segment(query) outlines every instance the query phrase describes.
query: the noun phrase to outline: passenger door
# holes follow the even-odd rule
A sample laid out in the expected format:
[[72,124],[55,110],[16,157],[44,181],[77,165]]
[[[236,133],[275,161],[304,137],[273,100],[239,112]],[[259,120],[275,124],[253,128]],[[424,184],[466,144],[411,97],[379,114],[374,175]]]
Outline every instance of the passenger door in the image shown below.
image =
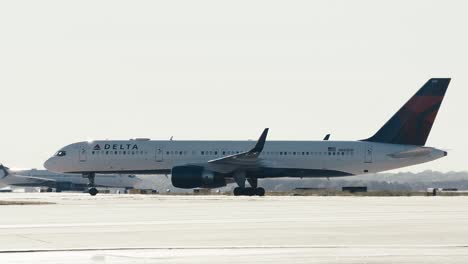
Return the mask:
[[79,158],[80,162],[84,162],[87,161],[87,151],[86,146],[81,146],[80,149],[79,154]]
[[156,147],[155,160],[157,162],[162,162],[164,158],[164,146],[158,146]]

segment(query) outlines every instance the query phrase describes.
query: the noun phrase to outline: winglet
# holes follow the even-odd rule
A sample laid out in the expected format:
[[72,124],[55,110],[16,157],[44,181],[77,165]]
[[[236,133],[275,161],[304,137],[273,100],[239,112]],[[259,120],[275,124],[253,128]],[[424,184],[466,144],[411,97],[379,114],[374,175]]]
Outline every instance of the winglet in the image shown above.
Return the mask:
[[323,140],[325,141],[329,140],[330,136],[330,134],[327,134],[324,138]]
[[256,144],[254,148],[248,152],[255,153],[259,153],[263,150],[265,142],[266,142],[267,135],[269,130],[269,128],[265,128],[259,139]]

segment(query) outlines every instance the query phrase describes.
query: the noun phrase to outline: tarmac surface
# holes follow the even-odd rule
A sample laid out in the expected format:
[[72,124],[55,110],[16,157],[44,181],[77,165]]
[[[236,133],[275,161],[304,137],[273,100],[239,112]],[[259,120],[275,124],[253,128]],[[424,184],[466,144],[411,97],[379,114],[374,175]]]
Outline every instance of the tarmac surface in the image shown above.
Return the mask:
[[196,196],[134,195],[100,195],[93,197],[86,194],[56,193],[0,193],[0,200],[5,201],[17,200],[51,202],[56,204],[38,205],[10,205],[0,206],[0,263],[270,263],[468,263],[468,197],[267,197]]

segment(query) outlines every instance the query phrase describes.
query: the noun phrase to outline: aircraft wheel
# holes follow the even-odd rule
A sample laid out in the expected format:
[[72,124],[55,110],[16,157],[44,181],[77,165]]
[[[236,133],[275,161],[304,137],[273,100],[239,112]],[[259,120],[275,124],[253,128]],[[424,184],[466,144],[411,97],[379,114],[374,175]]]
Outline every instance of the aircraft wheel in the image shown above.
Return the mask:
[[90,188],[88,191],[89,194],[93,196],[97,195],[99,191],[95,188],[93,187],[94,188]]
[[234,196],[239,196],[243,194],[243,192],[242,188],[238,187],[236,187],[233,192],[234,194]]
[[245,188],[244,193],[244,195],[248,196],[252,196],[256,195],[256,189],[252,188]]
[[265,189],[260,187],[261,188],[257,188],[256,191],[256,195],[259,196],[264,196],[265,194]]

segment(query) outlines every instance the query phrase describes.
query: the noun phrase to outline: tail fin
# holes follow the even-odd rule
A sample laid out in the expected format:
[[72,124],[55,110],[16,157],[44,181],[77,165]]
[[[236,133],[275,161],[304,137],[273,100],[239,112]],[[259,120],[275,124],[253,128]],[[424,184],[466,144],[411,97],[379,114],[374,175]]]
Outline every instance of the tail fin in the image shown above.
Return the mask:
[[4,166],[2,165],[4,164],[0,164],[0,179],[5,177],[9,175],[9,168],[8,168]]
[[424,146],[430,132],[451,79],[449,78],[433,78],[428,81],[380,130],[376,134],[369,138],[364,140],[365,141],[386,143]]

